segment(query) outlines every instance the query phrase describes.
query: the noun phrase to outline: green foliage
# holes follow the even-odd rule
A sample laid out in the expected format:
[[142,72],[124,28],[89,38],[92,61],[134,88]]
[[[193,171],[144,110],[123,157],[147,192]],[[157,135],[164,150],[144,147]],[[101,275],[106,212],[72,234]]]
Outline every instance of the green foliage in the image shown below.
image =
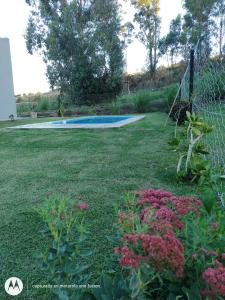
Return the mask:
[[153,1],[130,1],[134,6],[136,10],[134,21],[138,24],[140,29],[137,36],[141,42],[145,45],[148,51],[148,70],[153,74],[155,73],[158,61],[159,56],[158,55],[158,47],[160,32],[160,27],[161,21],[159,17],[159,0]]
[[135,112],[143,113],[144,112],[150,112],[157,101],[159,99],[162,103],[161,107],[163,106],[165,112],[167,108],[168,110],[168,106],[167,102],[169,97],[172,97],[177,89],[177,85],[168,85],[163,88],[152,90],[148,89],[144,89],[136,91],[130,94],[127,94],[120,96],[117,97],[117,103],[121,103],[120,104],[121,107],[126,104],[133,104]]
[[50,110],[56,110],[57,108],[57,99],[54,95],[52,96],[45,96],[45,94],[39,94],[41,95],[36,96],[38,95],[26,96],[22,97],[20,102],[17,102],[17,113],[20,114],[30,112],[42,112]]
[[167,100],[168,106],[170,109],[174,101],[177,94],[177,86],[172,86],[170,90],[168,92],[168,96]]
[[[49,279],[56,285],[70,285],[74,282],[79,285],[90,279],[91,274],[85,276],[84,272],[91,266],[81,262],[88,256],[92,255],[91,251],[82,248],[82,244],[85,240],[87,236],[87,232],[84,225],[83,212],[77,203],[67,198],[56,196],[52,196],[44,200],[46,201],[39,207],[38,212],[46,225],[46,230],[43,232],[51,239],[51,246],[46,251],[46,252],[39,256],[39,263],[42,270],[48,273]],[[71,289],[58,287],[53,290],[54,294],[61,300],[69,299],[80,292],[75,289]]]
[[178,177],[192,182],[197,181],[203,176],[207,176],[210,171],[210,163],[202,156],[208,154],[203,143],[202,145],[201,141],[205,135],[210,133],[212,131],[212,127],[208,126],[210,125],[194,114],[190,114],[187,110],[187,119],[184,130],[181,134],[172,139],[169,143],[172,150],[178,154],[177,173]]
[[119,103],[115,100],[115,101],[112,102],[112,113],[113,115],[117,115],[120,114],[120,110],[121,108]]
[[208,214],[210,214],[211,213],[213,209],[216,204],[216,200],[217,201],[215,192],[211,189],[205,189],[204,193],[202,195],[202,200],[204,207]]
[[49,110],[49,106],[50,107],[48,99],[41,99],[38,103],[36,110],[39,111],[45,111]]
[[[76,114],[88,115],[91,114],[97,114],[100,110],[104,114],[113,114],[117,115],[121,113],[133,113],[138,112],[163,111],[167,111],[170,106],[169,101],[173,101],[173,95],[176,93],[177,85],[173,84],[161,88],[152,90],[150,89],[144,89],[133,92],[129,94],[124,94],[120,96],[116,96],[112,102],[105,102],[99,103],[92,105],[75,105],[69,102],[69,101],[65,96],[60,103],[60,107],[57,97],[54,93],[49,93],[48,95],[40,94],[38,98],[34,95],[28,96],[24,96],[21,102],[17,104],[17,112],[19,115],[24,113],[28,113],[32,111],[37,112],[49,111],[60,112],[59,107],[63,108],[61,112],[64,117],[67,111],[72,111]],[[143,108],[142,110],[141,105]]]
[[119,8],[117,0],[112,0],[82,1],[54,1],[52,4],[45,1],[36,0],[27,2],[31,7],[31,11],[26,34],[26,42],[28,51],[32,54],[35,50],[41,53],[47,66],[47,74],[51,87],[58,87],[62,94],[67,94],[73,102],[80,102],[87,101],[88,95],[106,93],[116,94],[120,92],[123,68],[123,44],[119,37],[121,27],[119,15]]
[[224,203],[224,199],[218,197],[223,197],[225,191],[224,188],[224,184],[225,176],[220,174],[223,174],[223,169],[218,170],[214,169],[210,169],[209,172],[204,173],[201,177],[199,181],[199,190],[201,194],[201,197],[204,207],[208,214],[211,214],[213,209],[216,205],[217,202]]
[[144,113],[149,111],[149,105],[150,101],[149,92],[147,91],[142,91],[137,94],[136,93],[135,107],[138,113]]
[[212,50],[211,43],[213,38],[218,40],[219,50],[220,55],[223,54],[223,41],[224,19],[224,0],[201,0],[197,1],[193,0],[184,0],[183,5],[185,12],[184,16],[178,15],[170,24],[170,32],[159,41],[159,50],[161,55],[169,55],[173,65],[174,59],[178,54],[182,55],[186,62],[189,58],[189,49],[200,41],[204,44],[205,55],[209,56]]
[[111,299],[120,300],[124,300],[129,299],[129,291],[126,280],[121,274],[117,274],[117,275],[113,277],[108,275],[104,275],[101,277],[100,286],[102,286],[98,289],[92,289],[93,299],[100,300],[113,300]]
[[200,99],[201,99],[201,103],[210,106],[210,103],[222,101],[225,97],[225,89],[224,85],[225,79],[225,68],[223,67],[223,63],[224,62],[219,59],[210,59],[206,64],[203,71],[195,78],[195,93],[199,100]]
[[213,36],[216,37],[216,31],[218,30],[217,23],[214,19],[214,10],[218,5],[219,0],[201,0],[197,1],[191,0],[184,0],[184,8],[186,9],[186,13],[184,17],[183,35],[185,36],[185,40],[190,44],[196,44],[200,40],[204,42],[206,49],[206,54],[209,55],[211,51],[211,40]]
[[17,114],[19,115],[23,113],[29,112],[36,111],[37,105],[37,103],[17,103]]
[[162,55],[169,54],[171,59],[171,65],[175,64],[174,63],[174,58],[179,54],[180,48],[181,37],[182,23],[182,19],[180,14],[175,18],[177,19],[172,20],[170,24],[170,32],[164,37],[159,41],[159,50],[161,54]]

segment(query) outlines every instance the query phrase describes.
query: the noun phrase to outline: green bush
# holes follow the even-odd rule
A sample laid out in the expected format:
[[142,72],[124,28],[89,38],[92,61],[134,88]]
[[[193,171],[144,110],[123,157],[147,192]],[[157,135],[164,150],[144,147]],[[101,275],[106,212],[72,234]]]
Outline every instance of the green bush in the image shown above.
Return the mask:
[[41,98],[39,102],[38,100],[37,111],[42,112],[40,111],[45,111],[49,110],[49,101],[45,98]]
[[17,112],[18,114],[27,113],[33,111],[37,111],[37,103],[31,102],[27,102],[25,103],[17,103]]
[[139,92],[136,97],[135,106],[138,113],[144,113],[149,111],[149,103],[150,101],[149,97],[149,93],[148,95],[146,92],[139,93],[141,92]]
[[148,89],[144,89],[133,92],[130,94],[125,94],[117,97],[117,101],[121,103],[132,103],[136,102],[137,98],[142,98],[148,99],[149,102],[152,101],[165,99],[166,101],[170,95],[171,98],[170,94],[175,93],[176,90],[177,92],[178,86],[177,84],[172,84],[159,89],[153,89],[155,90]]
[[174,101],[177,94],[178,89],[177,86],[172,86],[171,89],[168,89],[168,93],[167,100],[168,107],[169,109],[172,105]]
[[194,92],[197,98],[202,100],[203,103],[211,104],[212,103],[213,105],[213,101],[217,101],[222,100],[225,98],[225,84],[224,86],[225,78],[225,70],[223,66],[219,62],[215,61],[216,62],[211,62],[209,61],[205,68],[206,70],[202,71],[202,73],[196,75],[195,77],[194,88]]
[[143,113],[148,112],[149,102],[149,100],[141,97],[139,99],[139,96],[135,104],[135,107],[138,113]]
[[111,110],[112,108],[112,113],[113,115],[117,115],[120,114],[120,105],[117,101],[113,101],[112,103]]
[[56,99],[49,99],[46,97],[40,97],[40,100],[37,102],[25,102],[17,103],[17,113],[19,114],[33,112],[31,111],[38,112],[42,112],[50,110],[57,110],[58,108],[58,101],[57,103]]

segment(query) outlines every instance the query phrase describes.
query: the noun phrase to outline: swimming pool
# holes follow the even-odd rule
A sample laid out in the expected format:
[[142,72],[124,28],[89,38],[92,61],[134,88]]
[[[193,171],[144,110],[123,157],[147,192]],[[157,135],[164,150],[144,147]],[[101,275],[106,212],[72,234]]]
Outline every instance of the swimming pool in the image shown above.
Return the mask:
[[61,121],[51,122],[51,124],[55,124],[59,125],[66,124],[106,124],[115,123],[133,118],[132,116],[94,116],[90,117],[86,117],[75,119],[65,120]]
[[130,116],[96,116],[82,117],[71,119],[66,119],[58,121],[41,123],[30,124],[13,127],[14,128],[35,129],[35,128],[39,129],[50,128],[101,128],[114,128],[124,126],[142,119],[145,117],[144,115],[140,116],[128,115]]

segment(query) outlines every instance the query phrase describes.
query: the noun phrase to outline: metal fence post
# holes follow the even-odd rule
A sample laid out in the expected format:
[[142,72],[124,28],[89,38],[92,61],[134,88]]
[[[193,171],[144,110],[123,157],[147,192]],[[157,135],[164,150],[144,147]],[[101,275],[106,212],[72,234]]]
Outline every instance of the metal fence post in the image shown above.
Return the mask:
[[60,94],[58,96],[58,117],[62,117],[61,112],[61,91]]
[[190,52],[190,70],[189,87],[189,100],[190,112],[192,112],[192,97],[194,89],[194,69],[195,53],[194,48],[192,48]]

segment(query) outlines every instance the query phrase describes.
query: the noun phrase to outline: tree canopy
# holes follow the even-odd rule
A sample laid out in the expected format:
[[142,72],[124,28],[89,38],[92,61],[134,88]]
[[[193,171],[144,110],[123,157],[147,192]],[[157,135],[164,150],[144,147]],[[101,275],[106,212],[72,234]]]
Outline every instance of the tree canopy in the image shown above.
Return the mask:
[[209,56],[214,47],[222,56],[224,49],[223,51],[224,34],[225,20],[224,16],[225,10],[225,0],[201,0],[197,1],[193,0],[183,0],[183,4],[185,11],[183,18],[179,15],[175,19],[171,21],[169,34],[160,39],[159,48],[161,55],[170,55],[172,65],[174,61],[174,57],[181,55],[186,60],[189,55],[189,49],[194,46],[199,40],[204,46],[205,55]]
[[56,87],[60,89],[61,93],[67,94],[73,102],[82,101],[87,99],[88,95],[100,93],[110,93],[115,94],[121,91],[121,80],[123,72],[123,44],[120,35],[121,24],[119,14],[119,6],[117,0],[52,0],[48,1],[44,0],[26,0],[27,4],[31,6],[31,11],[26,32],[26,41],[27,49],[31,54],[36,51],[41,53],[47,66],[47,76],[52,87]]
[[160,27],[161,21],[159,17],[159,11],[160,9],[159,4],[160,0],[131,0],[131,2],[135,8],[136,12],[134,17],[134,21],[139,24],[139,31],[137,36],[141,42],[145,45],[148,51],[148,69],[153,75],[157,67],[158,59],[158,51],[160,32]]
[[216,41],[218,42],[220,55],[225,51],[224,39],[225,17],[225,0],[181,0],[184,8],[184,16],[179,15],[171,21],[168,34],[160,38],[160,28],[161,24],[160,13],[160,0],[126,0],[134,7],[135,11],[133,20],[122,25],[121,20],[119,0],[25,0],[31,10],[26,32],[26,41],[27,49],[31,54],[36,51],[42,55],[47,67],[47,76],[52,87],[59,88],[62,94],[67,94],[73,102],[83,101],[90,99],[89,95],[98,94],[106,94],[115,95],[121,91],[124,66],[123,51],[134,35],[144,44],[148,52],[147,59],[147,68],[153,76],[161,56],[167,55],[173,65],[177,57],[182,56],[186,61],[189,56],[189,51],[199,40],[203,42],[206,55],[210,55]]

